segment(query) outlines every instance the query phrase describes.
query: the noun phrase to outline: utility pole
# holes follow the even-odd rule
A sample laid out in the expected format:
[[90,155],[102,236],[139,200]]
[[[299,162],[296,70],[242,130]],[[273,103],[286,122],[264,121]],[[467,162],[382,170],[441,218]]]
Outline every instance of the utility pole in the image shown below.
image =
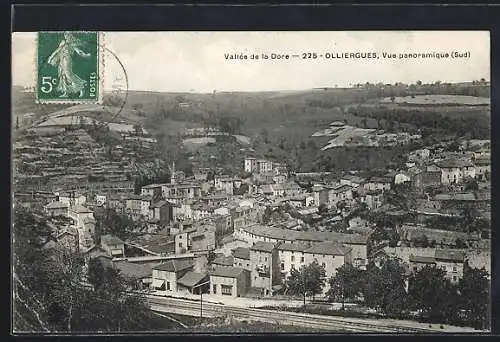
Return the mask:
[[210,281],[207,281],[200,284],[193,286],[193,291],[195,288],[199,288],[200,296],[200,318],[203,318],[203,306],[202,302],[203,298],[202,296],[203,292],[201,286],[205,285],[210,283]]

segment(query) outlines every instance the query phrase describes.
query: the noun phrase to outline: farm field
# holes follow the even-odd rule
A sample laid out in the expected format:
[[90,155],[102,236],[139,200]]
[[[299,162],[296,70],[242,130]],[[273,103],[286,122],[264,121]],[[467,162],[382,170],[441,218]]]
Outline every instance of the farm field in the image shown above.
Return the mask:
[[389,96],[380,100],[380,103],[391,103],[404,104],[427,105],[470,105],[474,106],[479,105],[489,105],[491,102],[490,98],[482,97],[469,96],[459,95],[418,95],[413,97],[409,96],[403,97],[395,97],[393,102]]

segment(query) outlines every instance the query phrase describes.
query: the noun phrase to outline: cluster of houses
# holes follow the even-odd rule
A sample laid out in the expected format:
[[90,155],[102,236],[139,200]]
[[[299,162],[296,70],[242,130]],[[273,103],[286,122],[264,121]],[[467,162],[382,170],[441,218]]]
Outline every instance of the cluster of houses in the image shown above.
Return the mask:
[[[247,156],[242,166],[245,176],[226,175],[216,169],[198,168],[193,176],[188,177],[182,172],[173,170],[170,183],[143,185],[138,195],[131,189],[119,193],[100,188],[93,192],[61,191],[44,193],[45,210],[57,230],[56,241],[75,248],[89,258],[97,258],[117,268],[139,288],[178,293],[208,293],[224,296],[269,296],[286,293],[286,281],[292,270],[316,262],[325,268],[327,278],[334,276],[338,268],[347,263],[364,270],[370,261],[388,254],[403,259],[410,273],[427,264],[432,264],[444,269],[452,282],[461,279],[465,262],[489,269],[486,255],[490,249],[476,247],[485,243],[481,236],[405,224],[398,226],[400,241],[412,241],[422,233],[435,242],[434,246],[423,248],[401,244],[396,247],[386,247],[370,255],[368,248],[373,225],[358,217],[352,217],[351,210],[362,205],[370,211],[385,210],[386,194],[392,191],[406,191],[417,196],[417,212],[426,215],[448,215],[456,208],[469,208],[471,203],[481,212],[488,213],[490,200],[486,191],[456,191],[455,187],[464,187],[465,180],[474,179],[481,184],[487,184],[490,172],[487,149],[465,155],[441,158],[447,153],[420,149],[410,154],[406,170],[368,177],[353,171],[333,179],[322,174],[315,180],[305,185],[281,163]],[[96,236],[94,213],[101,208],[111,209],[140,223],[144,230],[136,237],[123,240],[111,235]],[[279,222],[265,219],[265,212],[270,209],[290,210]],[[457,248],[456,239],[477,243],[474,248]],[[335,231],[331,226],[347,219],[348,231]],[[431,195],[427,192],[429,187],[439,190]],[[338,215],[325,221],[326,213]],[[95,172],[102,171],[102,166],[94,165]],[[404,183],[410,187],[400,188]],[[421,204],[426,210],[418,209]]]

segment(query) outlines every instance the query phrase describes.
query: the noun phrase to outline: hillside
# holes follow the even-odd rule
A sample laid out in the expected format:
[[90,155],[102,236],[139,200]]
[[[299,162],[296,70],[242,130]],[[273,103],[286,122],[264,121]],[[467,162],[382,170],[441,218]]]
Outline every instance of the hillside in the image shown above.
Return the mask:
[[[330,140],[326,137],[311,137],[314,133],[325,129],[333,121],[339,121],[355,129],[375,129],[395,133],[422,134],[424,139],[431,137],[435,140],[452,135],[469,136],[480,139],[489,138],[490,130],[490,106],[486,104],[490,99],[475,97],[469,94],[489,95],[489,87],[468,84],[454,85],[379,85],[366,84],[350,88],[322,88],[289,92],[219,92],[202,94],[129,91],[126,104],[118,117],[111,118],[119,122],[133,124],[138,123],[158,138],[166,159],[182,159],[179,164],[187,166],[193,164],[188,160],[195,160],[208,153],[214,163],[221,162],[229,165],[238,159],[226,158],[230,155],[239,157],[247,146],[230,141],[219,140],[208,144],[191,144],[183,146],[181,137],[187,128],[216,127],[231,134],[248,137],[255,155],[282,160],[304,171],[354,167],[384,167],[391,163],[397,165],[405,147],[397,148],[390,151],[382,147],[359,148],[352,146],[321,150]],[[32,112],[39,116],[68,107],[63,105],[47,106],[36,105],[32,94],[24,94],[21,89],[15,89],[13,99],[14,115]],[[105,121],[112,120],[105,110],[99,117]],[[109,95],[105,94],[105,104],[109,104]],[[426,96],[431,100],[421,99]]]

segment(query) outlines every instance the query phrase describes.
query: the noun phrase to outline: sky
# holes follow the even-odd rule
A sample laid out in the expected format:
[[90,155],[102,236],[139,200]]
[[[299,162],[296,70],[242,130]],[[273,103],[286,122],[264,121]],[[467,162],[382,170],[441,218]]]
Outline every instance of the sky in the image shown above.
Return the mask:
[[[423,83],[439,81],[446,82],[461,82],[482,79],[490,80],[490,37],[488,31],[340,31],[306,32],[294,31],[287,32],[103,32],[105,47],[114,53],[122,63],[128,76],[130,90],[174,92],[251,91],[300,90],[321,87],[345,87],[358,83],[392,83],[396,82],[413,83],[420,79]],[[33,86],[36,72],[35,60],[36,42],[36,33],[14,32],[12,40],[12,73],[13,85]],[[299,54],[311,52],[319,54],[348,52],[376,52],[380,59],[310,59],[292,58],[288,60],[227,60],[223,54]],[[470,51],[470,58],[416,59],[388,59],[382,57],[382,53],[449,53]],[[111,53],[104,53],[104,89],[111,89],[114,78],[124,75],[122,69]]]

